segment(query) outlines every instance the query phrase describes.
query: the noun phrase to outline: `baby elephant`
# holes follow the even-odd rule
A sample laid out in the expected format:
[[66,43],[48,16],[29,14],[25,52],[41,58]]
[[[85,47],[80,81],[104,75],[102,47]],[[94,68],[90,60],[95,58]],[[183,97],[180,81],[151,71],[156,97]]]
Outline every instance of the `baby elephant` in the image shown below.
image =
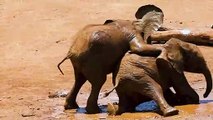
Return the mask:
[[[127,53],[123,58],[120,65],[116,78],[117,82],[114,88],[115,88],[119,98],[119,104],[117,112],[116,110],[116,115],[122,114],[122,113],[126,112],[130,112],[134,111],[136,106],[143,102],[149,101],[150,100],[154,100],[159,106],[161,111],[164,116],[168,116],[178,114],[178,110],[168,104],[163,95],[163,92],[167,92],[170,86],[168,80],[161,80],[158,72],[158,68],[156,64],[156,58],[152,57],[144,57],[134,54],[129,54]],[[107,93],[105,94],[108,95],[111,91]]]
[[[212,89],[212,78],[208,67],[200,51],[195,45],[178,40],[179,39],[172,38],[165,44],[161,46],[167,50],[165,55],[160,56],[165,59],[157,59],[153,57],[144,57],[133,54],[126,54],[123,58],[118,69],[116,80],[116,82],[114,78],[114,83],[116,83],[115,88],[119,98],[119,105],[116,114],[121,114],[125,112],[129,112],[134,111],[135,107],[139,104],[143,102],[148,101],[153,99],[159,106],[164,116],[173,115],[178,113],[179,111],[169,105],[170,104],[176,105],[177,104],[199,104],[199,98],[198,94],[194,91],[188,83],[185,76],[183,72],[185,71],[197,73],[203,73],[206,79],[207,85],[206,91],[204,97],[208,96]],[[176,93],[175,95],[170,89],[170,87],[173,87]],[[108,95],[112,90],[105,94]]]

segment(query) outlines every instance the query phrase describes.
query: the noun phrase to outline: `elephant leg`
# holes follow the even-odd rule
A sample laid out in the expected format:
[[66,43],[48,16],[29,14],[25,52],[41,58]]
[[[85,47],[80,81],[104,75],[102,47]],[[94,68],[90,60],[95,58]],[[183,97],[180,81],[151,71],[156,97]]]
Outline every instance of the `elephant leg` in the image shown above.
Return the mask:
[[173,105],[178,105],[178,98],[175,93],[172,92],[170,88],[168,88],[168,89],[164,91],[164,97],[168,103],[170,105],[175,106]]
[[79,108],[79,107],[76,102],[76,98],[79,91],[82,86],[86,81],[86,79],[82,73],[80,72],[74,67],[75,81],[73,86],[71,90],[67,96],[66,99],[64,107],[66,109],[64,110],[69,109],[74,109]]
[[98,106],[97,103],[98,98],[101,87],[102,87],[106,80],[106,75],[97,75],[99,74],[93,76],[93,78],[89,79],[88,79],[91,84],[92,88],[90,95],[88,99],[86,109],[88,114],[92,114],[101,112],[101,111]]
[[[176,93],[178,99],[179,99],[183,102],[189,104],[195,103],[199,103],[199,97],[197,93],[191,87],[187,81],[187,80],[183,72],[183,70],[179,70],[173,67],[172,66],[169,62],[164,59],[157,58],[156,63],[159,70],[159,73],[162,80],[167,79],[165,80],[169,80],[169,84],[173,87]],[[168,73],[169,71],[169,75],[168,77]],[[163,58],[165,58],[164,56]],[[180,104],[179,102],[178,104]]]
[[[129,97],[127,94],[126,99],[126,101],[125,99],[126,103],[126,110],[124,111],[129,112],[134,112],[135,111],[135,107],[140,103],[137,103],[137,101],[135,101],[132,95],[134,94],[135,96],[135,93],[132,93]],[[124,101],[124,105],[125,103]]]
[[129,105],[128,100],[126,94],[122,92],[118,92],[120,91],[116,89],[118,97],[119,97],[119,101],[118,110],[116,111],[116,115],[121,115],[123,113],[128,111],[127,108],[128,103]]
[[168,116],[178,114],[178,110],[175,108],[170,106],[165,99],[163,93],[162,89],[159,84],[155,82],[152,78],[147,78],[148,81],[144,83],[143,83],[141,88],[145,88],[142,90],[141,89],[141,94],[149,97],[155,101],[159,106],[161,111],[162,111],[164,116]]
[[187,81],[186,77],[185,77],[184,73],[174,72],[176,73],[172,75],[172,85],[177,94],[178,99],[180,99],[179,104],[198,104],[199,102],[199,97],[197,93],[195,91],[189,84]]

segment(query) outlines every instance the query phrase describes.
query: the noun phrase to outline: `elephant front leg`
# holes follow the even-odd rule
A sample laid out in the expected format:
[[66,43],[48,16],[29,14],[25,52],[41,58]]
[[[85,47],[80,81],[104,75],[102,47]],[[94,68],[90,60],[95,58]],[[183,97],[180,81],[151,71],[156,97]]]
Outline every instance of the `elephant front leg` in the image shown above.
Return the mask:
[[169,116],[178,114],[179,111],[175,108],[169,105],[166,101],[163,96],[162,90],[158,89],[154,92],[153,93],[153,98],[158,104],[163,114],[163,116]]
[[100,77],[95,76],[95,78],[93,79],[89,79],[90,84],[91,82],[92,88],[92,89],[89,97],[87,103],[86,110],[88,114],[93,114],[101,112],[101,111],[98,106],[97,103],[98,98],[100,90],[102,86],[106,80],[106,76]]
[[174,106],[175,105],[179,105],[179,99],[176,94],[172,92],[170,88],[166,89],[168,90],[165,90],[163,94],[164,94],[164,97],[168,103],[170,105]]
[[141,91],[141,95],[142,94],[149,97],[155,101],[159,106],[161,111],[162,111],[164,117],[165,116],[169,116],[178,114],[179,111],[175,108],[169,105],[166,101],[163,95],[163,93],[162,89],[155,81],[151,79],[151,80],[148,81],[150,82],[144,83],[143,87],[140,88],[143,88],[144,86],[148,86],[148,89],[145,89]]
[[172,78],[172,82],[174,89],[176,92],[177,97],[179,101],[178,105],[179,104],[199,104],[199,97],[198,95],[192,87],[191,87],[187,81],[186,77],[185,77],[184,73],[182,73],[176,72],[176,73],[171,76],[173,76]]
[[76,102],[76,98],[79,91],[82,86],[86,81],[86,79],[83,75],[83,74],[78,71],[74,68],[75,77],[75,81],[74,85],[72,89],[69,93],[66,98],[65,104],[64,106],[65,110],[70,109],[74,109],[79,108],[79,107]]
[[[183,70],[178,67],[174,67],[174,65],[171,65],[171,63],[159,58],[156,61],[157,66],[159,70],[159,74],[160,74],[162,80],[165,79],[167,80],[168,79],[171,84],[171,85],[174,89],[176,93],[176,96],[177,100],[175,104],[183,104],[181,101],[187,104],[198,103],[199,103],[199,97],[197,93],[193,90],[187,81],[187,80],[183,72]],[[168,73],[169,71],[169,75],[168,77]]]

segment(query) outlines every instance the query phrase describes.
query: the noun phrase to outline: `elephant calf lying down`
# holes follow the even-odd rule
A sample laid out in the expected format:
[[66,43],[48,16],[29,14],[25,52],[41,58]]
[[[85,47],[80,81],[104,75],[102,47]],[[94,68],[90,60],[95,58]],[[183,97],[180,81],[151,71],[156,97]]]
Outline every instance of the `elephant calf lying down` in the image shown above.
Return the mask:
[[[191,88],[186,79],[183,71],[189,71],[197,73],[204,73],[207,83],[207,91],[204,96],[207,97],[212,88],[212,82],[211,75],[202,55],[199,50],[194,44],[186,43],[176,39],[172,39],[163,46],[168,50],[166,55],[161,57],[168,59],[169,62],[162,61],[153,57],[144,57],[134,54],[126,54],[123,58],[118,69],[115,88],[119,98],[119,102],[118,109],[115,114],[121,114],[125,112],[129,112],[134,111],[135,107],[139,104],[146,101],[153,100],[159,105],[161,111],[164,116],[173,115],[178,113],[178,110],[168,104],[174,104],[172,105],[181,104],[199,104],[199,97],[197,93]],[[170,89],[170,87],[173,87],[176,93],[175,95]],[[105,94],[108,95],[112,90]]]

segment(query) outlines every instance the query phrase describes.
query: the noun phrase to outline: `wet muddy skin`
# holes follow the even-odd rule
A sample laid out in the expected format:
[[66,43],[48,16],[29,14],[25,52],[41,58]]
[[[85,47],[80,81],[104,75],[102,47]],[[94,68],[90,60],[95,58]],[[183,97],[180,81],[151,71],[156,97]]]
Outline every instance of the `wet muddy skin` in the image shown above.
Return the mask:
[[[69,61],[65,62],[61,67],[66,75],[62,76],[56,67],[58,63],[66,54],[70,46],[71,41],[70,37],[76,33],[80,29],[87,24],[102,23],[107,19],[134,19],[134,13],[141,5],[150,4],[154,4],[162,8],[165,14],[165,25],[174,28],[210,28],[213,20],[212,12],[213,4],[213,0],[189,0],[185,1],[177,0],[173,1],[167,0],[157,0],[153,1],[147,0],[123,0],[122,2],[117,0],[57,0],[53,2],[52,0],[0,0],[0,77],[0,120],[63,120],[85,120],[104,119],[111,120],[147,119],[184,120],[182,119],[195,120],[213,120],[213,92],[204,100],[202,96],[205,90],[205,81],[202,75],[186,73],[189,82],[199,95],[201,100],[199,105],[194,105],[174,106],[180,111],[178,116],[164,117],[151,110],[156,110],[156,106],[152,103],[146,104],[148,106],[144,112],[141,107],[136,108],[141,112],[131,113],[125,113],[119,116],[109,116],[106,112],[106,105],[110,102],[112,103],[117,101],[116,93],[114,92],[107,97],[98,101],[99,104],[104,112],[99,114],[89,115],[84,113],[86,103],[91,87],[88,82],[83,86],[77,98],[77,101],[81,108],[77,110],[65,110],[63,106],[65,101],[64,92],[70,91],[73,84],[74,78],[72,66]],[[213,75],[213,47],[208,47],[199,46]],[[109,76],[101,91],[103,92],[112,88],[111,76]],[[56,93],[59,90],[60,96],[55,96],[49,97],[50,93]]]

